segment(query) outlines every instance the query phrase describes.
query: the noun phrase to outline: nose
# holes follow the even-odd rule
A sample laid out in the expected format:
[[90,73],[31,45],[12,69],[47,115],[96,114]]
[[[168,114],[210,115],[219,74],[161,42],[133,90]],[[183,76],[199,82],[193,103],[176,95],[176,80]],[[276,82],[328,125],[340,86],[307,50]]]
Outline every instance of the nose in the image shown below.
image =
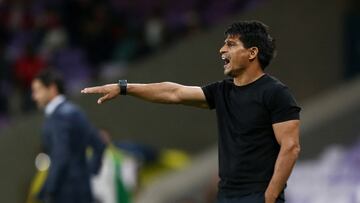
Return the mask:
[[222,54],[226,53],[226,49],[224,44],[220,49],[219,52],[221,54]]

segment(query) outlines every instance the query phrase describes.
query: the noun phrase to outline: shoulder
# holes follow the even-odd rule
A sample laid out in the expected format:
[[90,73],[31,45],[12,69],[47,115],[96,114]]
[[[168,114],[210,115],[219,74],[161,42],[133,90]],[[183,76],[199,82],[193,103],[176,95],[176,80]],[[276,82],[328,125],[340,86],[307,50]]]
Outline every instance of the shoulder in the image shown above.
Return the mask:
[[206,85],[202,87],[203,89],[206,88],[212,88],[212,89],[216,88],[227,87],[233,84],[233,79],[229,78],[225,79],[213,82]]
[[288,86],[281,81],[275,77],[270,75],[267,75],[266,81],[263,85],[264,92],[265,96],[271,96],[276,93],[289,90],[288,89]]
[[60,105],[56,111],[56,114],[58,118],[62,118],[66,119],[79,115],[83,114],[82,113],[81,109],[76,105],[73,103],[69,101],[65,101]]
[[268,103],[272,103],[279,100],[295,100],[295,99],[291,91],[288,87],[288,86],[278,79],[272,76],[268,75],[266,83],[265,82],[262,88],[263,89],[262,93],[262,96],[265,102]]
[[207,85],[218,85],[231,84],[232,83],[233,85],[233,79],[229,78],[228,78],[221,80],[210,83]]
[[281,81],[277,78],[273,76],[269,75],[267,75],[267,87],[270,89],[278,89],[287,88],[287,85],[286,85]]

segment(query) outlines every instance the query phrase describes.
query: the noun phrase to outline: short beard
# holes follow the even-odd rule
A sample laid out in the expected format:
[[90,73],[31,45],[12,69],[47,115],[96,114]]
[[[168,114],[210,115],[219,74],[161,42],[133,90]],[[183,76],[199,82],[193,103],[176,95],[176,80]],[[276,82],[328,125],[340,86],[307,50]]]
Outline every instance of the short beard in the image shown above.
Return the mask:
[[224,74],[225,75],[229,77],[234,78],[241,74],[245,71],[245,68],[241,67],[235,70],[231,70],[227,72],[225,69]]

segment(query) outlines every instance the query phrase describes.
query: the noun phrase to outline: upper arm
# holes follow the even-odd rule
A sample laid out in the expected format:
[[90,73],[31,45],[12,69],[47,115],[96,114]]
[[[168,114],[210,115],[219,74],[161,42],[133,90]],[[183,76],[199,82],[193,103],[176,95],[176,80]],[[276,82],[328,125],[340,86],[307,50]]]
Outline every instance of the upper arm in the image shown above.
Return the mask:
[[272,90],[272,94],[268,101],[268,107],[270,111],[272,125],[277,142],[282,146],[295,147],[299,147],[299,132],[300,120],[299,122],[301,108],[297,104],[296,100],[290,92],[288,88],[283,86],[278,86]]
[[267,97],[266,103],[271,115],[271,122],[274,123],[278,123],[291,120],[299,120],[301,108],[298,105],[295,99],[288,88],[286,87],[281,86],[277,86],[277,87],[271,90],[271,96]]
[[272,125],[276,139],[280,146],[298,147],[300,146],[299,142],[300,130],[300,121],[298,120],[291,120],[287,121],[278,123],[275,123]]
[[198,107],[203,108],[209,108],[207,103],[206,98],[202,89],[200,88],[202,87],[194,86],[180,86],[176,92],[176,96],[179,103],[186,105]]

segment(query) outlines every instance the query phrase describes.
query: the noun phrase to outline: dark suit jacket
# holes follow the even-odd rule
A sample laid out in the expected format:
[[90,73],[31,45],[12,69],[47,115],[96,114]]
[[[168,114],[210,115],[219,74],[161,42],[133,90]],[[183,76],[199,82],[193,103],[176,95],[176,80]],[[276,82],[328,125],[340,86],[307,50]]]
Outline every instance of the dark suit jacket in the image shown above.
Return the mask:
[[[102,156],[105,146],[101,140],[96,129],[90,124],[85,115],[78,107],[67,101],[63,101],[55,110],[52,114],[46,117],[43,130],[43,145],[45,150],[50,157],[51,161],[48,177],[39,196],[51,200],[51,202],[62,203],[87,203],[92,202],[92,196],[90,186],[90,177],[91,173],[97,173],[101,165]],[[92,160],[88,161],[86,154],[86,149],[89,145],[93,150]]]

